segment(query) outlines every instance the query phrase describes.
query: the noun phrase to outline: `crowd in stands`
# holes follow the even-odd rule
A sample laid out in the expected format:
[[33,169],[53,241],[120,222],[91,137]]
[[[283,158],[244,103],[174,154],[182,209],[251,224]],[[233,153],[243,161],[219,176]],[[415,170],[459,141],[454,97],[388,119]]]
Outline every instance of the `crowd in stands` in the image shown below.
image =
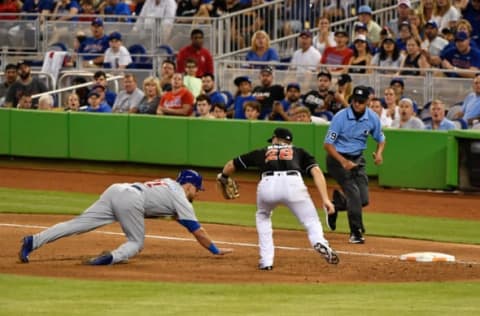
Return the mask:
[[[48,88],[39,80],[31,76],[29,64],[23,61],[5,67],[5,78],[0,89],[0,97],[4,97],[3,106],[23,108],[83,110],[90,112],[115,112],[160,115],[195,116],[205,118],[294,121],[326,124],[336,113],[350,104],[353,82],[351,75],[367,75],[373,71],[389,74],[395,77],[381,95],[375,95],[375,89],[371,89],[370,107],[380,116],[384,127],[419,129],[451,129],[456,127],[455,120],[460,120],[469,127],[480,126],[480,0],[421,0],[416,7],[408,0],[395,0],[397,10],[395,19],[390,20],[387,25],[380,25],[375,21],[373,5],[352,6],[355,1],[335,2],[319,11],[316,6],[320,1],[300,0],[285,2],[277,30],[272,30],[271,15],[251,16],[245,25],[231,25],[232,43],[236,48],[250,47],[242,67],[257,69],[259,84],[254,86],[252,78],[239,76],[233,80],[238,91],[224,91],[222,82],[216,90],[214,62],[212,54],[204,45],[204,32],[199,28],[194,28],[190,34],[191,43],[180,49],[174,59],[165,59],[159,67],[157,74],[137,83],[137,78],[127,70],[133,62],[128,49],[123,45],[121,32],[104,33],[104,21],[132,22],[137,32],[152,26],[154,18],[162,17],[162,32],[168,35],[176,17],[200,17],[205,19],[245,9],[269,1],[247,0],[203,1],[195,0],[154,0],[136,1],[129,5],[120,0],[93,1],[84,0],[79,3],[75,0],[43,1],[38,2],[3,0],[0,12],[64,13],[59,18],[73,20],[82,19],[82,12],[94,12],[104,15],[104,19],[96,17],[89,20],[91,34],[77,33],[74,50],[81,58],[81,66],[95,71],[95,85],[77,90],[66,98],[65,103],[53,108],[56,96],[32,99],[33,95],[46,92]],[[405,76],[423,76],[432,69],[447,70],[434,72],[434,76],[463,77],[472,78],[473,91],[463,100],[462,109],[446,118],[445,114],[452,105],[440,100],[432,100],[421,107],[430,114],[422,114],[415,100],[404,97]],[[301,82],[291,82],[283,86],[275,81],[275,74],[281,54],[270,42],[271,33],[278,31],[285,35],[298,34],[296,48],[288,62],[288,68],[297,73],[297,79],[306,73],[314,73],[317,79],[316,88],[309,91],[301,91]],[[107,75],[102,69],[123,74],[122,89],[114,96],[105,81]],[[330,25],[340,16],[344,17],[354,14],[359,18],[351,29],[340,27],[332,29]],[[142,16],[148,18],[134,22],[133,16]]]

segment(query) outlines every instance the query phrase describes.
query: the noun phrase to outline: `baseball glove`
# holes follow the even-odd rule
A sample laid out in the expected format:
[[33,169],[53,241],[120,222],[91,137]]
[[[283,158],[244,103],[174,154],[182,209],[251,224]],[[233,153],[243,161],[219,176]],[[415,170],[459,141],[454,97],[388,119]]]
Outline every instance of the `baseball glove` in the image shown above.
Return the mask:
[[217,187],[222,193],[225,199],[235,199],[239,197],[240,195],[238,189],[238,185],[234,179],[228,176],[226,176],[221,173],[220,172],[217,176],[216,183],[217,183]]

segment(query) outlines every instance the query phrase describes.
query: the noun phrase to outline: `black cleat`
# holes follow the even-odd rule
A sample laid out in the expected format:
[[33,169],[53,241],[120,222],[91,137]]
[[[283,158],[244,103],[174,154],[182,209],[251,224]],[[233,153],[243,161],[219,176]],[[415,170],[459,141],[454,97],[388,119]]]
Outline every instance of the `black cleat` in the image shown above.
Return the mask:
[[269,271],[273,270],[273,266],[263,266],[259,265],[259,270]]
[[103,252],[103,253],[96,257],[88,259],[85,263],[87,265],[111,265],[113,262],[113,257],[111,253],[109,252]]

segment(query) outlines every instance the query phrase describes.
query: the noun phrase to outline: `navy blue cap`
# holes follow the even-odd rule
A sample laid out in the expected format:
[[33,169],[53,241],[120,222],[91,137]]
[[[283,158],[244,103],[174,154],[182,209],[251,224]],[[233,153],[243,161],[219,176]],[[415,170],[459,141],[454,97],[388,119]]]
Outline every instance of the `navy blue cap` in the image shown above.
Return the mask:
[[404,85],[404,80],[401,78],[396,77],[398,78],[393,78],[390,82],[390,86],[394,85],[395,83],[399,83],[403,88],[405,84]]
[[197,171],[190,169],[181,170],[177,177],[176,181],[180,184],[182,185],[186,183],[190,183],[196,187],[198,191],[199,190],[203,191],[204,189],[202,185],[202,177]]
[[91,25],[98,26],[103,26],[103,20],[100,18],[94,18],[96,19],[92,20]]
[[122,40],[122,37],[121,33],[114,31],[116,32],[112,32],[109,36],[109,40],[120,40],[118,41]]
[[247,82],[252,83],[251,79],[247,76],[239,76],[234,79],[234,83],[237,87],[238,86],[243,82]]
[[293,136],[290,130],[286,128],[276,128],[273,133],[273,136],[266,141],[270,143],[271,143],[273,139],[273,137],[284,139],[291,142],[292,140],[293,142]]
[[295,83],[289,83],[287,86],[287,91],[292,88],[296,88],[299,92],[301,89],[299,83],[293,82]]

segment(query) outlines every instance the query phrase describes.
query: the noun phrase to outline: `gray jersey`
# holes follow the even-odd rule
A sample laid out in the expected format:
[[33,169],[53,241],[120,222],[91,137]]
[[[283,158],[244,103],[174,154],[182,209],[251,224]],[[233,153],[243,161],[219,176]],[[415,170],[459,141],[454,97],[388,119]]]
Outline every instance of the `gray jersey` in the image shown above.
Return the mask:
[[188,220],[197,221],[192,204],[188,200],[182,187],[179,183],[169,178],[165,178],[142,183],[134,183],[143,189],[144,197],[144,203],[145,217],[175,216],[179,220]]

